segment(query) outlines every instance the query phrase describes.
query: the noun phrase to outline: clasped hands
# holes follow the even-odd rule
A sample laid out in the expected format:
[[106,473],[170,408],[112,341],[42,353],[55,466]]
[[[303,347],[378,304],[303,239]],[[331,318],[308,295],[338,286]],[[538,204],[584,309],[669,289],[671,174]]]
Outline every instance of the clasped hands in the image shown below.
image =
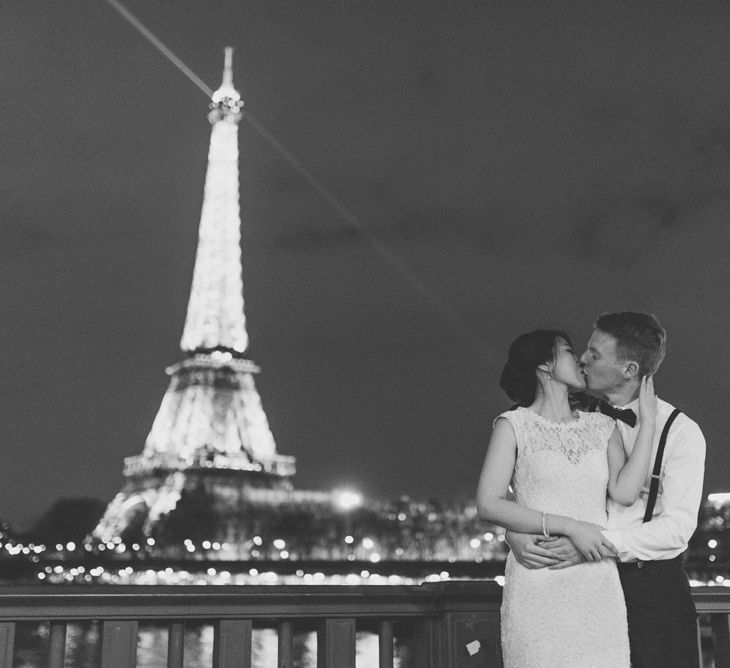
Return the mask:
[[603,536],[600,545],[595,545],[583,554],[567,536],[551,536],[547,538],[541,535],[519,533],[508,531],[504,537],[510,547],[517,561],[526,568],[533,569],[547,568],[557,570],[569,567],[587,561],[598,561],[608,558],[614,558],[618,555],[615,547]]

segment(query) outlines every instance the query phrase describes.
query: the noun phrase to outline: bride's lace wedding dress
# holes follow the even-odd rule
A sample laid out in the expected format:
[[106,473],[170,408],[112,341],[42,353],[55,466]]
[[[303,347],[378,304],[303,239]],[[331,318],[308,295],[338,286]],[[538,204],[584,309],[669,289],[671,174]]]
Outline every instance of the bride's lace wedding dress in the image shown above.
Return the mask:
[[[502,613],[502,647],[505,668],[628,668],[630,664],[625,603],[614,560],[581,564],[558,570],[523,568],[510,553],[506,565]],[[498,416],[508,420],[514,429],[517,441],[517,458],[512,482],[516,502],[526,507],[552,514],[558,514],[606,526],[606,497],[608,478],[607,443],[615,422],[602,414],[578,412],[575,422],[554,423],[525,408],[518,408]]]

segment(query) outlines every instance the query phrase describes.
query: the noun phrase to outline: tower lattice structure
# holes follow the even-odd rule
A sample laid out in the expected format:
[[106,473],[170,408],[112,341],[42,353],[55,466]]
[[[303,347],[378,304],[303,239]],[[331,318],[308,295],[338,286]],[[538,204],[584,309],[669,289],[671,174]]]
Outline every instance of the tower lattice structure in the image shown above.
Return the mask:
[[121,537],[131,541],[153,536],[175,542],[184,533],[207,531],[209,536],[237,542],[236,530],[249,499],[286,494],[292,487],[290,479],[295,474],[295,457],[279,455],[253,376],[261,370],[247,355],[249,341],[244,310],[241,251],[238,156],[238,128],[244,104],[232,81],[232,49],[226,49],[223,82],[213,95],[208,118],[212,126],[196,259],[189,302],[181,343],[182,360],[166,369],[171,378],[141,455],[125,458],[123,487],[113,499],[91,537],[103,541]]

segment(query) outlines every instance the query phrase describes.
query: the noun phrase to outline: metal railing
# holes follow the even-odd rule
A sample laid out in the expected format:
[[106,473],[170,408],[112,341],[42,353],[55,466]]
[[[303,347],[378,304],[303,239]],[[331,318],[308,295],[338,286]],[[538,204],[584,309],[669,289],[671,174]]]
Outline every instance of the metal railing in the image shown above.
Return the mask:
[[[94,620],[100,629],[98,665],[104,668],[133,668],[136,664],[139,626],[152,622],[167,627],[167,668],[182,668],[185,664],[184,626],[191,623],[212,625],[214,634],[212,660],[213,668],[252,667],[252,633],[261,625],[277,631],[277,668],[293,668],[293,637],[302,624],[316,632],[317,668],[355,668],[356,634],[364,626],[378,633],[379,668],[394,668],[394,640],[399,629],[407,627],[413,652],[410,664],[418,668],[502,667],[499,643],[499,608],[502,588],[492,581],[449,581],[416,585],[368,585],[362,586],[314,585],[175,586],[65,585],[20,585],[0,587],[0,668],[12,668],[17,626],[25,622],[49,623],[47,667],[63,668],[67,629],[74,622]],[[697,624],[704,656],[700,665],[730,668],[730,590],[723,587],[694,587],[693,595],[702,624]]]
[[414,664],[420,668],[465,668],[469,666],[501,666],[499,651],[499,606],[502,589],[493,581],[456,581],[412,585],[367,585],[363,586],[317,585],[175,586],[23,585],[0,587],[0,668],[12,668],[16,626],[23,621],[50,622],[48,668],[63,667],[67,624],[79,620],[96,620],[101,630],[99,665],[103,668],[131,668],[135,665],[139,624],[152,621],[168,626],[167,667],[184,667],[184,623],[212,623],[214,630],[213,667],[218,668],[247,668],[252,666],[252,629],[263,622],[278,630],[278,668],[292,668],[292,633],[303,621],[317,630],[317,668],[355,668],[356,632],[363,623],[378,630],[380,668],[394,667],[394,628],[405,622],[413,632]]

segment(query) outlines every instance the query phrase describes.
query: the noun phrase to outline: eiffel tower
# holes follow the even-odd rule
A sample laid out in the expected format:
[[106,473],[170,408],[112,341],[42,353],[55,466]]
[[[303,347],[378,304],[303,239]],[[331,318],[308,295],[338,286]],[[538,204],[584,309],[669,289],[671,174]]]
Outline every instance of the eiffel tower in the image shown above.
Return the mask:
[[[124,482],[90,537],[94,541],[152,541],[180,544],[183,536],[199,535],[236,544],[243,540],[241,516],[251,511],[251,503],[274,505],[279,500],[291,497],[296,458],[279,454],[253,378],[261,369],[246,355],[249,343],[244,308],[240,238],[239,175],[238,170],[238,128],[244,104],[232,81],[232,49],[226,49],[222,84],[212,96],[208,118],[212,126],[196,260],[187,314],[181,341],[182,360],[167,369],[171,378],[141,455],[124,459]],[[324,493],[310,492],[312,497],[330,498]]]

